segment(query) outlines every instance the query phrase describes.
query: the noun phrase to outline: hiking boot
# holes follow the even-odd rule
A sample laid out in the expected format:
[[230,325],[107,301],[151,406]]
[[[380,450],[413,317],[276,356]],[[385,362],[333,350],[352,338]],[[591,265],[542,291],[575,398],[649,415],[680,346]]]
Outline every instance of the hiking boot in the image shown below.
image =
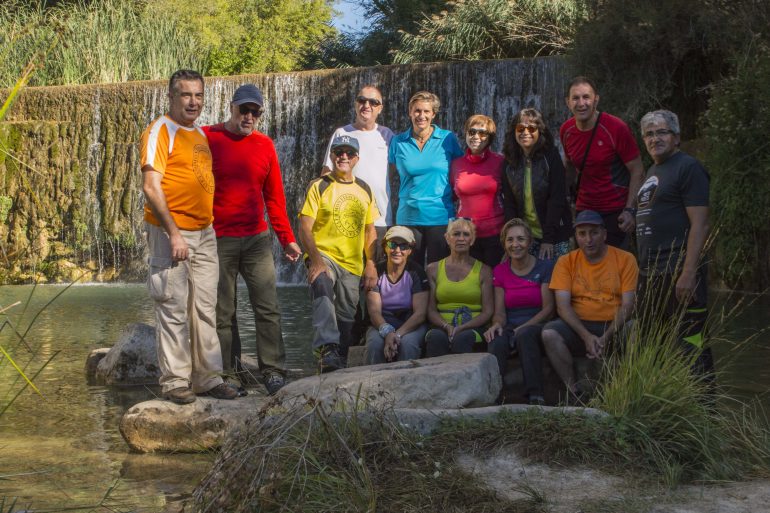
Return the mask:
[[238,393],[237,389],[232,386],[228,384],[223,382],[209,390],[200,395],[204,395],[212,397],[216,399],[230,400],[234,399],[238,397]]
[[319,348],[316,353],[319,361],[319,368],[321,373],[331,372],[346,367],[345,361],[339,352],[339,348],[338,344],[328,344]]
[[168,400],[177,404],[188,404],[192,403],[196,401],[196,396],[193,392],[189,387],[179,387],[168,391],[163,394],[163,397]]
[[281,375],[276,373],[268,374],[264,382],[264,385],[269,395],[273,395],[286,385],[286,379]]

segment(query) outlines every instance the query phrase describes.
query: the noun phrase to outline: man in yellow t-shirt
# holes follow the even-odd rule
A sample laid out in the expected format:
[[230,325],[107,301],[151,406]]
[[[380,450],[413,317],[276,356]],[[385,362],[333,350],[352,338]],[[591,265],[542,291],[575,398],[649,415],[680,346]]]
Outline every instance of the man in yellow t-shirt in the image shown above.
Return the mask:
[[549,287],[554,291],[559,318],[546,324],[542,333],[543,344],[552,366],[568,388],[574,401],[581,402],[583,391],[577,387],[573,365],[573,356],[586,356],[590,358],[600,358],[609,341],[630,318],[633,310],[638,274],[638,268],[635,257],[630,253],[606,244],[607,232],[601,215],[593,211],[587,210],[579,213],[574,223],[576,240],[579,248],[561,257],[555,265]]
[[155,304],[158,357],[161,374],[160,383],[164,397],[178,404],[187,404],[196,401],[196,394],[206,394],[219,399],[234,399],[238,393],[221,379],[222,361],[219,342],[216,331],[215,313],[218,273],[217,243],[212,225],[214,182],[212,171],[212,159],[206,136],[194,123],[200,114],[203,103],[204,87],[203,77],[195,71],[179,70],[173,74],[169,82],[169,112],[149,125],[141,136],[141,166],[145,199],[144,216],[148,242],[149,262],[148,290]]
[[377,234],[373,223],[380,216],[370,188],[364,181],[353,176],[353,169],[358,161],[359,142],[353,137],[343,135],[335,138],[330,147],[333,172],[311,182],[300,215],[300,239],[305,249],[305,262],[308,269],[308,280],[311,290],[313,335],[312,346],[318,358],[321,372],[332,371],[344,367],[357,304],[359,300],[359,287],[363,273],[365,290],[376,285],[377,275],[373,259]]

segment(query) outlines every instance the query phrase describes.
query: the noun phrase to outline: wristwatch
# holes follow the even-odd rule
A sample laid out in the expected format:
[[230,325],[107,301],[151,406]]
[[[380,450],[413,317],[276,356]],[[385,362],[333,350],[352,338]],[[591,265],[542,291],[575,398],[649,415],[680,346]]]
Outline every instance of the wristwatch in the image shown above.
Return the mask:
[[632,216],[635,216],[637,212],[637,208],[633,207],[625,207],[627,208],[623,208],[623,212],[627,212],[631,213]]

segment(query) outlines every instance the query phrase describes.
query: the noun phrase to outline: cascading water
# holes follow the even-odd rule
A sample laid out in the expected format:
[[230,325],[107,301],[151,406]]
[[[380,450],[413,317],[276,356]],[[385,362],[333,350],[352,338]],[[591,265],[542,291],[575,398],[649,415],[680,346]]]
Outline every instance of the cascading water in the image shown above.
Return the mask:
[[[443,102],[436,123],[461,135],[464,120],[475,112],[489,115],[498,123],[497,151],[500,147],[508,120],[521,108],[532,105],[542,111],[553,132],[568,115],[563,100],[566,77],[564,60],[552,57],[534,59],[439,63],[213,78],[206,79],[206,100],[199,124],[212,124],[227,119],[230,99],[236,87],[249,81],[260,86],[267,104],[258,128],[274,140],[281,164],[289,214],[295,225],[308,182],[318,175],[328,139],[334,128],[354,120],[353,97],[361,85],[374,84],[383,91],[384,107],[380,122],[399,133],[409,127],[407,105],[409,97],[418,90],[432,90]],[[112,265],[117,271],[105,279],[138,279],[143,275],[142,199],[137,142],[142,130],[167,108],[165,80],[96,86],[36,88],[25,91],[9,121],[19,124],[34,123],[49,113],[63,128],[56,132],[63,138],[71,137],[69,159],[80,163],[72,169],[84,175],[73,179],[82,188],[55,192],[58,183],[42,184],[40,193],[53,197],[59,194],[81,195],[84,212],[47,212],[49,233],[67,229],[67,216],[87,220],[90,251],[98,257],[100,268]],[[274,250],[280,282],[297,283],[305,279],[302,265],[286,263],[276,242]],[[19,229],[34,230],[33,226],[18,226],[30,217],[19,210],[23,205],[14,203],[10,214],[11,226],[1,234],[8,244]],[[88,151],[76,151],[86,140]],[[100,273],[94,273],[94,279],[103,279]],[[52,161],[49,168],[63,165]],[[0,196],[6,193],[0,183]]]

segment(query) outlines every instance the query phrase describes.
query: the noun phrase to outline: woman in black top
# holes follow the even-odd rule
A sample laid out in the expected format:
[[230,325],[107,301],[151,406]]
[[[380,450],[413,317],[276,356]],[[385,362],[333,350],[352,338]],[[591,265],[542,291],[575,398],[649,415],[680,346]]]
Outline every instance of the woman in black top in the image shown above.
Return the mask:
[[531,253],[543,259],[556,259],[569,251],[569,239],[572,233],[571,214],[567,201],[565,170],[561,157],[554,143],[554,139],[544,122],[541,113],[533,108],[526,108],[519,112],[512,120],[507,129],[503,150],[506,162],[503,192],[507,219],[519,217],[525,220],[533,234]]

